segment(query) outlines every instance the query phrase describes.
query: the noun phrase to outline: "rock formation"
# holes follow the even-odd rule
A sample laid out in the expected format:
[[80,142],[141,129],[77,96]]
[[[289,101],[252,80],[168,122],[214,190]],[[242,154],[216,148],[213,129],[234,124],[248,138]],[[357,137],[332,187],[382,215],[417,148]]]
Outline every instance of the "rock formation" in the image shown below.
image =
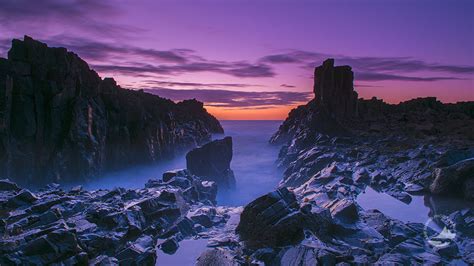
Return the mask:
[[[334,67],[334,60],[326,60],[315,72],[315,98],[308,103],[291,111],[270,142],[282,145],[278,162],[284,170],[284,176],[279,189],[252,202],[245,207],[236,233],[242,242],[242,252],[233,247],[235,253],[269,265],[329,265],[353,263],[358,264],[448,264],[462,260],[466,264],[474,264],[473,223],[474,213],[471,208],[464,208],[473,197],[474,123],[474,102],[444,104],[431,97],[415,99],[394,105],[374,98],[369,100],[358,99],[353,87],[353,74],[349,66]],[[439,234],[421,223],[402,222],[387,216],[378,210],[364,210],[357,202],[358,197],[369,186],[380,193],[385,193],[405,203],[411,202],[414,195],[421,193],[442,194],[463,197],[462,205],[441,210],[432,209],[431,217],[443,215],[437,218],[444,226],[454,222],[456,238],[448,241],[442,246],[434,246],[428,241]],[[290,225],[288,231],[281,229],[282,225]]]
[[351,118],[357,114],[357,104],[358,94],[354,91],[353,82],[354,76],[350,66],[340,66],[334,67],[334,59],[326,59],[321,66],[315,68],[314,75],[314,89],[316,104],[326,109],[328,114],[338,119]]
[[112,78],[101,79],[81,58],[63,48],[50,48],[45,44],[26,36],[23,41],[14,39],[7,59],[0,59],[0,173],[23,184],[39,184],[52,181],[59,182],[96,177],[103,172],[132,165],[158,162],[210,140],[211,133],[223,133],[222,128],[217,120],[204,109],[202,103],[192,100],[177,103],[139,91],[121,89]]
[[110,190],[87,191],[78,186],[65,192],[59,185],[52,184],[34,193],[21,188],[11,181],[0,179],[0,265],[154,265],[161,260],[156,255],[157,248],[169,253],[173,253],[179,240],[194,236],[205,230],[203,220],[209,221],[212,227],[226,222],[225,208],[220,207],[218,211],[213,203],[216,197],[216,183],[203,181],[185,171],[179,171],[176,176],[166,182],[155,179],[150,180],[143,189],[134,190],[121,188]]
[[[414,99],[395,105],[386,103],[375,98],[368,100],[356,99],[357,93],[353,91],[353,76],[350,66],[335,67],[331,58],[315,69],[315,98],[306,105],[301,106],[291,111],[288,117],[271,139],[272,143],[283,144],[280,156],[280,165],[286,168],[283,184],[290,186],[299,186],[315,176],[318,172],[334,163],[340,162],[341,165],[350,161],[355,163],[351,170],[355,172],[368,167],[360,167],[356,165],[373,165],[378,172],[371,175],[371,183],[384,190],[391,190],[395,187],[402,187],[416,185],[419,190],[429,191],[434,178],[432,174],[435,168],[439,168],[444,154],[457,154],[458,160],[449,162],[445,167],[465,159],[474,158],[474,153],[461,151],[474,146],[474,102],[463,102],[455,104],[444,104],[431,97]],[[459,190],[468,191],[472,183],[469,178],[463,176],[461,181],[451,182],[467,188]],[[378,161],[374,159],[375,154],[379,157],[383,156],[393,159]],[[391,191],[399,197],[404,197],[402,193]],[[437,182],[444,178],[436,178]],[[435,188],[431,191],[439,191]]]
[[232,137],[226,137],[221,140],[215,140],[192,150],[186,154],[186,161],[187,169],[193,174],[200,177],[205,180],[215,181],[222,188],[235,188],[235,178],[233,172],[230,167],[233,153],[232,141]]

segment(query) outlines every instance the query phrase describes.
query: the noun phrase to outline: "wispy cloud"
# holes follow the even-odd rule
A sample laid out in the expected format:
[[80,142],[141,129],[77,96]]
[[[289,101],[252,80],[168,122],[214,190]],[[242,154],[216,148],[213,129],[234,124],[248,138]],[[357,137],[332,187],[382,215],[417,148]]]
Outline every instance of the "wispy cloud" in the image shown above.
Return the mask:
[[259,87],[264,87],[261,85],[255,84],[233,83],[208,83],[186,82],[177,82],[169,81],[149,80],[143,80],[142,83],[149,85],[163,86],[168,87],[183,87],[204,88],[224,88],[222,87],[231,88],[238,88]]
[[235,77],[248,78],[260,77],[261,78],[272,77],[276,75],[271,67],[263,64],[254,64],[246,62],[191,62],[179,64],[167,65],[160,65],[144,64],[133,62],[129,65],[111,64],[94,64],[93,68],[99,71],[119,73],[121,74],[133,76],[136,74],[141,74],[146,73],[150,74],[171,75],[175,75],[187,73],[207,72],[211,72],[230,75]]
[[[431,63],[409,57],[356,57],[344,55],[337,55],[311,52],[307,51],[293,50],[283,53],[268,55],[260,58],[259,62],[267,64],[296,64],[301,66],[302,68],[310,70],[319,65],[327,58],[335,58],[338,65],[350,65],[355,71],[355,76],[356,80],[369,81],[383,81],[388,80],[411,81],[417,82],[421,81],[425,82],[434,81],[464,79],[460,76],[474,74],[474,66],[464,65],[454,65]],[[428,72],[431,76],[427,76],[420,72]],[[435,72],[445,74],[441,76],[433,74]]]
[[118,8],[118,5],[112,1],[106,0],[99,1],[91,0],[43,0],[39,1],[21,0],[2,0],[0,3],[0,26],[14,28],[22,27],[40,29],[41,27],[59,25],[65,28],[73,29],[96,34],[103,36],[112,36],[127,35],[141,30],[137,28],[126,25],[108,22],[114,17],[122,13]]
[[281,84],[280,87],[289,88],[294,88],[297,86],[285,84]]
[[305,102],[312,98],[312,92],[297,92],[283,91],[261,92],[238,91],[224,90],[216,90],[196,89],[192,90],[184,89],[153,88],[155,89],[145,89],[146,92],[158,95],[162,97],[169,98],[173,100],[180,101],[185,99],[194,98],[199,100],[205,102],[207,106],[233,108],[243,108],[262,109],[271,108],[275,106],[293,105]]
[[60,47],[65,47],[76,53],[90,63],[92,68],[100,72],[117,74],[136,77],[151,77],[155,75],[173,76],[181,74],[189,73],[210,72],[224,74],[241,78],[263,78],[274,77],[276,74],[271,66],[260,62],[254,63],[246,61],[227,61],[207,59],[197,54],[194,50],[182,48],[167,50],[148,49],[135,46],[118,44],[91,40],[82,38],[62,35],[40,40],[51,46]]

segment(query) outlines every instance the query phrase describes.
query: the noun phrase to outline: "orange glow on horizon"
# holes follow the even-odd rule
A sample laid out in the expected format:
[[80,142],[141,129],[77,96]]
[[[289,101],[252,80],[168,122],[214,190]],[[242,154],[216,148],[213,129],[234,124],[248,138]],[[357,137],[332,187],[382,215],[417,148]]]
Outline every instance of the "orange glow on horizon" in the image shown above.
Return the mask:
[[[290,106],[273,106],[268,108],[262,109],[248,109],[228,108],[208,106],[205,106],[206,110],[213,115],[219,120],[283,120],[287,117],[289,112],[299,105],[292,105]],[[305,102],[300,104],[306,104]]]

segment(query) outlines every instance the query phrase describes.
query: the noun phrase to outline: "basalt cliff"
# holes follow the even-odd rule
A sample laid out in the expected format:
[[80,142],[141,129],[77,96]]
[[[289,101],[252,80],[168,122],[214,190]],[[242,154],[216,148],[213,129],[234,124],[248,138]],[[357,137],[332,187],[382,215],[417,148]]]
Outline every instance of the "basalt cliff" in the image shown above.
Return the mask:
[[134,165],[155,163],[170,158],[191,148],[209,141],[212,133],[222,133],[223,130],[218,121],[203,108],[203,104],[195,100],[188,100],[178,103],[139,91],[123,89],[111,78],[102,79],[77,55],[62,48],[52,48],[25,35],[24,40],[13,40],[7,59],[0,58],[0,174],[23,184],[43,184],[49,182],[57,182],[78,181],[95,177],[104,172]]

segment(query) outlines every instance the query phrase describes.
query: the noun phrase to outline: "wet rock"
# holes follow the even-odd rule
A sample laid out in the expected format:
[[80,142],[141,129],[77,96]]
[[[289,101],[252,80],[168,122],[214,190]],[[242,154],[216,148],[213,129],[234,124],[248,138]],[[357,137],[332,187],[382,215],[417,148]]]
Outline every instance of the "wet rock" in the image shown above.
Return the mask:
[[154,247],[154,243],[153,239],[149,236],[146,235],[136,240],[134,243],[129,244],[126,248],[119,252],[115,256],[119,262],[120,265],[154,265],[156,261],[156,253]]
[[114,257],[110,257],[105,255],[101,255],[91,261],[90,264],[90,265],[99,266],[118,265],[119,265],[119,261]]
[[358,212],[356,204],[352,201],[347,199],[336,199],[330,202],[329,202],[325,205],[322,207],[329,209],[333,217],[344,222],[355,222],[358,218]]
[[[65,192],[57,185],[40,190],[34,194],[26,190],[10,191],[0,191],[0,198],[3,205],[9,202],[18,202],[22,204],[10,204],[9,212],[0,212],[0,253],[0,264],[39,265],[56,263],[68,265],[72,264],[109,265],[113,264],[128,265],[154,265],[156,258],[155,248],[158,239],[169,239],[163,245],[164,247],[180,240],[196,235],[195,226],[197,222],[206,223],[200,215],[204,215],[210,219],[211,225],[225,223],[228,217],[216,211],[215,206],[205,206],[215,201],[215,194],[205,192],[209,189],[198,177],[186,175],[189,187],[194,189],[198,196],[207,193],[207,200],[200,202],[182,196],[182,188],[163,181],[156,182],[144,189],[129,190],[123,189],[87,191],[82,189],[77,193]],[[194,221],[186,217],[191,208],[190,217],[196,216]],[[211,229],[203,228],[203,233]],[[27,202],[34,199],[32,204]]]
[[160,244],[160,248],[164,253],[169,254],[173,254],[178,250],[179,246],[178,242],[174,237],[166,239],[163,243]]
[[17,185],[17,184],[7,179],[1,179],[0,182],[0,191],[11,191],[16,192],[20,190],[20,189]]
[[276,247],[289,245],[299,243],[304,237],[303,231],[304,225],[303,215],[300,211],[300,207],[293,193],[284,188],[278,190],[265,195],[249,203],[244,209],[240,217],[240,221],[235,231],[239,234],[241,240],[245,241],[246,245],[253,248],[270,247]]
[[238,265],[238,264],[234,262],[233,257],[229,252],[224,250],[218,249],[210,249],[212,250],[207,250],[203,253],[200,256],[197,260],[196,265],[199,266],[231,266]]
[[474,158],[470,158],[456,163],[450,166],[443,168],[439,168],[435,169],[433,173],[434,177],[433,183],[431,184],[430,189],[431,193],[436,194],[454,194],[457,192],[463,193],[466,198],[470,198],[473,196],[473,192],[468,189],[464,189],[464,186],[470,187],[474,181]]
[[230,167],[230,165],[232,158],[232,137],[226,137],[221,140],[216,140],[194,149],[186,154],[186,162],[187,168],[191,173],[200,177],[205,180],[214,181],[220,186],[224,188],[231,188],[235,187],[235,180],[233,172]]

